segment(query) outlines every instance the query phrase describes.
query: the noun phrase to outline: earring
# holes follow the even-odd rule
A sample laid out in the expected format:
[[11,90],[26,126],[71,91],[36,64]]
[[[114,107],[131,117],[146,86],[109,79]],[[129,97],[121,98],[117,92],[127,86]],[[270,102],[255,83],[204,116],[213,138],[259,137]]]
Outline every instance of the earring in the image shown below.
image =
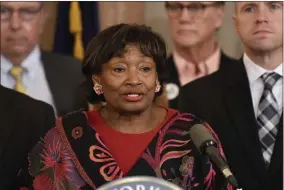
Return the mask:
[[156,84],[155,93],[156,91],[156,93],[160,91],[161,87],[160,83],[157,79]]
[[96,83],[95,83],[93,88],[95,92],[97,95],[101,95],[103,93],[102,88],[102,86],[100,84]]

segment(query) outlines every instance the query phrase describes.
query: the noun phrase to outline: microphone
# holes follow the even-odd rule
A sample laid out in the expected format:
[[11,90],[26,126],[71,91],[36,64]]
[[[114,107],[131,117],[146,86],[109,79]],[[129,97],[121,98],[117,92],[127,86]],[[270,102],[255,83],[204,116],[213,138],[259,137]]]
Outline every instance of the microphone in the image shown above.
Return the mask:
[[182,190],[182,188],[176,185],[175,184],[160,178],[148,176],[130,176],[128,177],[124,177],[120,179],[115,180],[105,184],[97,188],[97,190]]
[[203,155],[207,155],[215,164],[220,170],[229,184],[231,184],[234,188],[238,188],[238,183],[236,179],[230,170],[230,169],[225,161],[222,157],[218,149],[217,145],[216,140],[205,126],[201,124],[197,124],[192,126],[188,132],[193,142],[198,149]]

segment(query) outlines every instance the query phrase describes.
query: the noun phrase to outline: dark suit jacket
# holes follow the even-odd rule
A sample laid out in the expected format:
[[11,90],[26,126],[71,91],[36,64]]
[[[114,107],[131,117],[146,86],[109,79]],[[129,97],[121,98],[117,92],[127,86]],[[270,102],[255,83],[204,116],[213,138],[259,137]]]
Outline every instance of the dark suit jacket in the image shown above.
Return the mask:
[[[167,84],[172,83],[176,85],[179,89],[181,86],[179,79],[178,72],[175,63],[173,59],[173,58],[172,54],[167,60],[167,75],[168,77],[166,81]],[[224,65],[228,63],[228,62],[235,61],[233,58],[229,57],[222,52],[221,51],[220,65],[219,69],[221,69]],[[180,96],[177,96],[177,97],[171,100],[169,100],[169,107],[173,109],[178,109],[178,97]]]
[[283,174],[283,114],[282,119],[278,125],[278,132],[274,151],[270,165],[267,170],[263,160],[258,133],[258,128],[256,122],[247,74],[242,60],[225,64],[224,68],[206,77],[197,80],[181,88],[180,102],[179,107],[182,112],[190,112],[207,121],[219,136],[221,141],[230,166],[240,185],[245,190],[282,190]]
[[83,81],[83,77],[81,69],[82,63],[70,56],[66,56],[53,53],[42,52],[42,60],[45,72],[46,77],[54,100],[57,111],[57,115],[61,116],[69,112],[83,108],[87,108],[87,102],[84,96],[84,94],[80,86]]
[[43,102],[35,100],[27,96],[10,89],[4,87],[0,85],[0,114],[1,118],[0,123],[0,190],[15,189],[10,186],[15,185],[17,176],[21,168],[26,167],[27,165],[27,157],[28,153],[32,148],[49,129],[55,125],[55,116],[51,106]]

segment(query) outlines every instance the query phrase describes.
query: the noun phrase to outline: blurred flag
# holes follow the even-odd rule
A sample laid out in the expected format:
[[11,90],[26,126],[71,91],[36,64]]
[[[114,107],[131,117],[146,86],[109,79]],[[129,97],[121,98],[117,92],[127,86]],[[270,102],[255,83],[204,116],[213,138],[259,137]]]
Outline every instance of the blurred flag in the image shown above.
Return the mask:
[[98,2],[86,1],[87,2],[82,1],[76,2],[78,1],[59,1],[57,4],[57,17],[54,42],[53,48],[53,52],[59,53],[67,55],[71,55],[75,57],[81,61],[84,56],[84,52],[86,47],[88,43],[99,31],[98,6]]

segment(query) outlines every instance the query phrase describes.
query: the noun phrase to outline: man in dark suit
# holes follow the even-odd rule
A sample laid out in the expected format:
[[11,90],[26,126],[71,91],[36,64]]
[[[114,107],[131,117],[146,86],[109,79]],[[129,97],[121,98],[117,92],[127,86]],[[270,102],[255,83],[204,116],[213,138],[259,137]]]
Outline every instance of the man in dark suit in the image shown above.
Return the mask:
[[1,118],[0,131],[0,190],[13,190],[19,180],[17,178],[23,168],[26,171],[28,165],[27,160],[28,153],[46,132],[55,125],[55,119],[53,110],[51,106],[43,102],[33,99],[28,96],[4,87],[0,84],[0,112]]
[[283,110],[282,94],[283,86],[283,73],[282,69],[283,61],[283,20],[282,16],[283,6],[283,2],[237,2],[236,5],[234,19],[236,29],[244,45],[245,54],[239,61],[225,64],[224,68],[209,76],[197,80],[181,88],[180,103],[179,107],[181,111],[191,112],[207,121],[214,129],[221,141],[230,167],[236,177],[241,188],[245,190],[283,190]]
[[35,99],[41,100],[53,106],[56,115],[63,115],[71,111],[86,107],[87,104],[80,89],[80,85],[83,80],[83,76],[81,73],[81,63],[77,60],[71,57],[50,53],[43,52],[39,46],[39,38],[42,32],[48,16],[48,11],[45,2],[7,2],[1,2],[1,84],[6,87],[10,88],[28,95]]
[[225,63],[232,61],[233,59],[227,56],[222,52],[218,43],[215,38],[216,33],[222,24],[224,11],[225,2],[203,2],[193,1],[191,2],[166,2],[165,4],[167,11],[171,35],[174,45],[172,53],[167,61],[168,78],[165,86],[169,103],[169,107],[172,108],[177,109],[179,92],[180,87],[197,79],[212,73],[223,67]]

